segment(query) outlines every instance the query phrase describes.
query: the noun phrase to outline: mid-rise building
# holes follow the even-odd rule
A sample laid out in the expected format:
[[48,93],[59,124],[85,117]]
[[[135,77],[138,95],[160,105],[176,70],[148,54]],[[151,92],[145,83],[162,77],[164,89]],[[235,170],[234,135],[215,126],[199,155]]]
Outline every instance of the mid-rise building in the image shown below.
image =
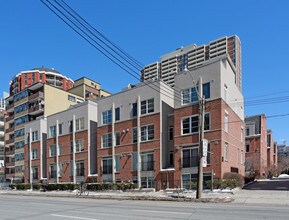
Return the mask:
[[269,170],[272,174],[275,171],[278,166],[278,158],[277,145],[274,141],[273,137],[273,133],[271,129],[268,129],[267,132],[267,169],[269,173]]
[[5,150],[4,139],[5,121],[5,117],[6,113],[4,109],[0,109],[0,182],[4,181],[5,179],[5,162],[4,164],[5,153],[4,148]]
[[211,42],[209,44],[198,46],[194,44],[189,46],[179,48],[175,51],[161,56],[160,62],[156,62],[151,64],[146,65],[141,71],[141,80],[144,81],[150,79],[161,79],[170,86],[174,87],[174,79],[176,74],[183,72],[184,68],[192,69],[204,65],[206,61],[218,58],[223,55],[227,55],[228,61],[232,67],[235,83],[240,91],[242,90],[242,77],[241,54],[241,43],[239,37],[235,35],[235,36],[228,37],[226,36]]

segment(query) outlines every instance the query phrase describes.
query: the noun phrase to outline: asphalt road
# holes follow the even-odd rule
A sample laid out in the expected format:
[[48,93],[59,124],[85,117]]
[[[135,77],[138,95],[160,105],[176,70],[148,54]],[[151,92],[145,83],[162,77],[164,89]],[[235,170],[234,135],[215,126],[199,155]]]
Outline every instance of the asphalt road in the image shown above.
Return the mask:
[[133,219],[148,219],[152,220],[157,219],[191,219],[195,220],[200,219],[212,220],[221,219],[227,220],[252,219],[288,219],[289,213],[288,206],[265,204],[234,204],[236,203],[225,204],[174,202],[140,201],[99,200],[84,198],[66,198],[46,197],[28,196],[6,195],[1,195],[0,200],[0,219],[28,219],[32,220],[63,219],[97,220],[116,219],[124,219],[128,220]]
[[289,191],[289,179],[274,179],[272,180],[267,180],[257,181],[247,185],[242,189],[251,190],[276,190]]

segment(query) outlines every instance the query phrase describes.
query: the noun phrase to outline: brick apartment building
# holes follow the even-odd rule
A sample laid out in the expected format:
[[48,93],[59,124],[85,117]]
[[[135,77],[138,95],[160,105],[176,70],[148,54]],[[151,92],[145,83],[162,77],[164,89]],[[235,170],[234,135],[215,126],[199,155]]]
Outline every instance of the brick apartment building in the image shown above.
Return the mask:
[[273,172],[277,168],[278,158],[277,145],[274,143],[272,131],[267,129],[267,123],[266,116],[263,114],[253,116],[245,117],[246,131],[246,141],[245,145],[246,151],[246,175],[252,175],[258,178],[268,174],[269,171]]

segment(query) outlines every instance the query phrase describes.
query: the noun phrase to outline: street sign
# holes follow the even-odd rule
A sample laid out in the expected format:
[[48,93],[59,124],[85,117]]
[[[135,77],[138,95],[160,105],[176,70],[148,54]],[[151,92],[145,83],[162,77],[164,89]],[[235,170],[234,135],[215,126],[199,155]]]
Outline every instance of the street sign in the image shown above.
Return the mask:
[[203,139],[202,143],[203,147],[202,145],[203,151],[203,157],[207,157],[208,147],[208,140],[207,139]]

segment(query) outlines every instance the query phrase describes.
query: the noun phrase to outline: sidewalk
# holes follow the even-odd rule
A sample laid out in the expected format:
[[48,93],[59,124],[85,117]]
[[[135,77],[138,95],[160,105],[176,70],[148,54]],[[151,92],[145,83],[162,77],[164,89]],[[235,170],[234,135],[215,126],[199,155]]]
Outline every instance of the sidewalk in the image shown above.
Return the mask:
[[[202,194],[202,199],[198,200],[195,199],[196,195],[195,191],[187,191],[178,193],[174,191],[160,191],[156,192],[148,191],[134,191],[130,192],[114,191],[106,191],[94,192],[90,191],[88,196],[81,196],[81,198],[102,199],[134,200],[142,200],[165,201],[176,201],[199,202],[222,203],[264,204],[283,205],[289,206],[289,191],[272,191],[250,190],[245,190],[238,189],[234,190],[225,190],[222,192],[217,190],[212,192],[210,191],[204,191]],[[34,191],[26,190],[28,191],[8,190],[0,190],[0,194],[12,195],[33,196],[56,197],[76,197],[76,191],[52,191],[46,192]]]

